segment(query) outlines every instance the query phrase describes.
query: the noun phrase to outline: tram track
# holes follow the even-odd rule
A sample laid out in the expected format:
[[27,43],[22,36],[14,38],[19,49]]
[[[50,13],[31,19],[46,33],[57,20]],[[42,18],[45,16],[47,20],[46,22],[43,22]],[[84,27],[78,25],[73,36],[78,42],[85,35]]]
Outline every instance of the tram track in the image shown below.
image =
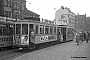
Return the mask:
[[9,54],[18,49],[13,49],[15,50],[10,50],[2,51],[0,52],[0,56],[3,55]]
[[14,57],[22,55],[21,53],[17,53],[19,54],[15,54],[1,59],[0,60],[12,60]]
[[22,50],[21,51],[17,49],[12,50],[8,51],[0,52],[0,60],[11,60],[18,57],[22,55],[33,51],[36,51],[32,49]]
[[[33,52],[33,51],[37,51],[37,50],[43,49],[49,47],[56,45],[59,45],[55,43],[54,44],[47,45],[48,44],[40,46],[39,48],[36,48],[36,49],[23,49],[23,50],[13,49],[13,50],[3,51],[3,52],[0,52],[0,60],[13,60],[15,58],[19,57],[18,57],[31,52]],[[49,44],[49,43],[48,43]]]

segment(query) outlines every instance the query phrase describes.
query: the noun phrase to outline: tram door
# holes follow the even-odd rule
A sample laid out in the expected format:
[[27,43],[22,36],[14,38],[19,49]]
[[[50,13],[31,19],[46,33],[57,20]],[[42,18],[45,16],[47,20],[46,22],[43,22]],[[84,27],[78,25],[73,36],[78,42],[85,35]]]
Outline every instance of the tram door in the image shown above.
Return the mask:
[[58,26],[57,31],[57,40],[60,41],[61,39],[61,30]]
[[31,33],[31,30],[34,29],[34,24],[29,24],[29,43],[31,43],[30,37]]
[[63,36],[63,40],[65,43],[66,39],[66,28],[64,27],[62,27],[61,30],[62,33],[61,33]]

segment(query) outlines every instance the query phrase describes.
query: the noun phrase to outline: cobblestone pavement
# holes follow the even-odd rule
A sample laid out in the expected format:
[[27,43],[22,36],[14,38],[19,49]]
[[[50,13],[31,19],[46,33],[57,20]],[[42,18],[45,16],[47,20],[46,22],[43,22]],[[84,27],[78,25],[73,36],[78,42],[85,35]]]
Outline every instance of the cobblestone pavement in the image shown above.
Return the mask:
[[73,41],[71,42],[69,42],[61,44],[46,48],[32,52],[24,55],[20,57],[13,59],[16,60],[90,60],[90,40],[89,43],[86,43],[85,40],[82,44],[81,42],[80,45],[75,45],[77,44]]

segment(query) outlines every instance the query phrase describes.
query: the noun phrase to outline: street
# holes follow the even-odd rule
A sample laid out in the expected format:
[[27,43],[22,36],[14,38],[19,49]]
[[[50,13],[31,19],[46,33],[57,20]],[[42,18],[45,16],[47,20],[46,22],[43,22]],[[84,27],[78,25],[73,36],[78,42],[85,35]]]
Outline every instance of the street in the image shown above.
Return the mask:
[[73,41],[69,42],[60,44],[50,47],[42,49],[35,51],[29,53],[14,59],[12,60],[90,60],[90,40],[89,43],[86,43],[85,41],[81,43],[79,44],[81,45],[76,45],[75,41]]

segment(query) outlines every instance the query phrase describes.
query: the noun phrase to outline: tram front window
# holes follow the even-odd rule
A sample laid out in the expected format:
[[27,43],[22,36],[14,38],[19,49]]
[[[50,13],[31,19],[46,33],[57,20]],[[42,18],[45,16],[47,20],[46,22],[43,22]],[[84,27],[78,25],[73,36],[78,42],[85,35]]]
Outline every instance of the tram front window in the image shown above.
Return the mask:
[[16,24],[16,34],[20,34],[21,32],[21,24]]
[[24,35],[28,34],[28,24],[22,24],[22,35]]

